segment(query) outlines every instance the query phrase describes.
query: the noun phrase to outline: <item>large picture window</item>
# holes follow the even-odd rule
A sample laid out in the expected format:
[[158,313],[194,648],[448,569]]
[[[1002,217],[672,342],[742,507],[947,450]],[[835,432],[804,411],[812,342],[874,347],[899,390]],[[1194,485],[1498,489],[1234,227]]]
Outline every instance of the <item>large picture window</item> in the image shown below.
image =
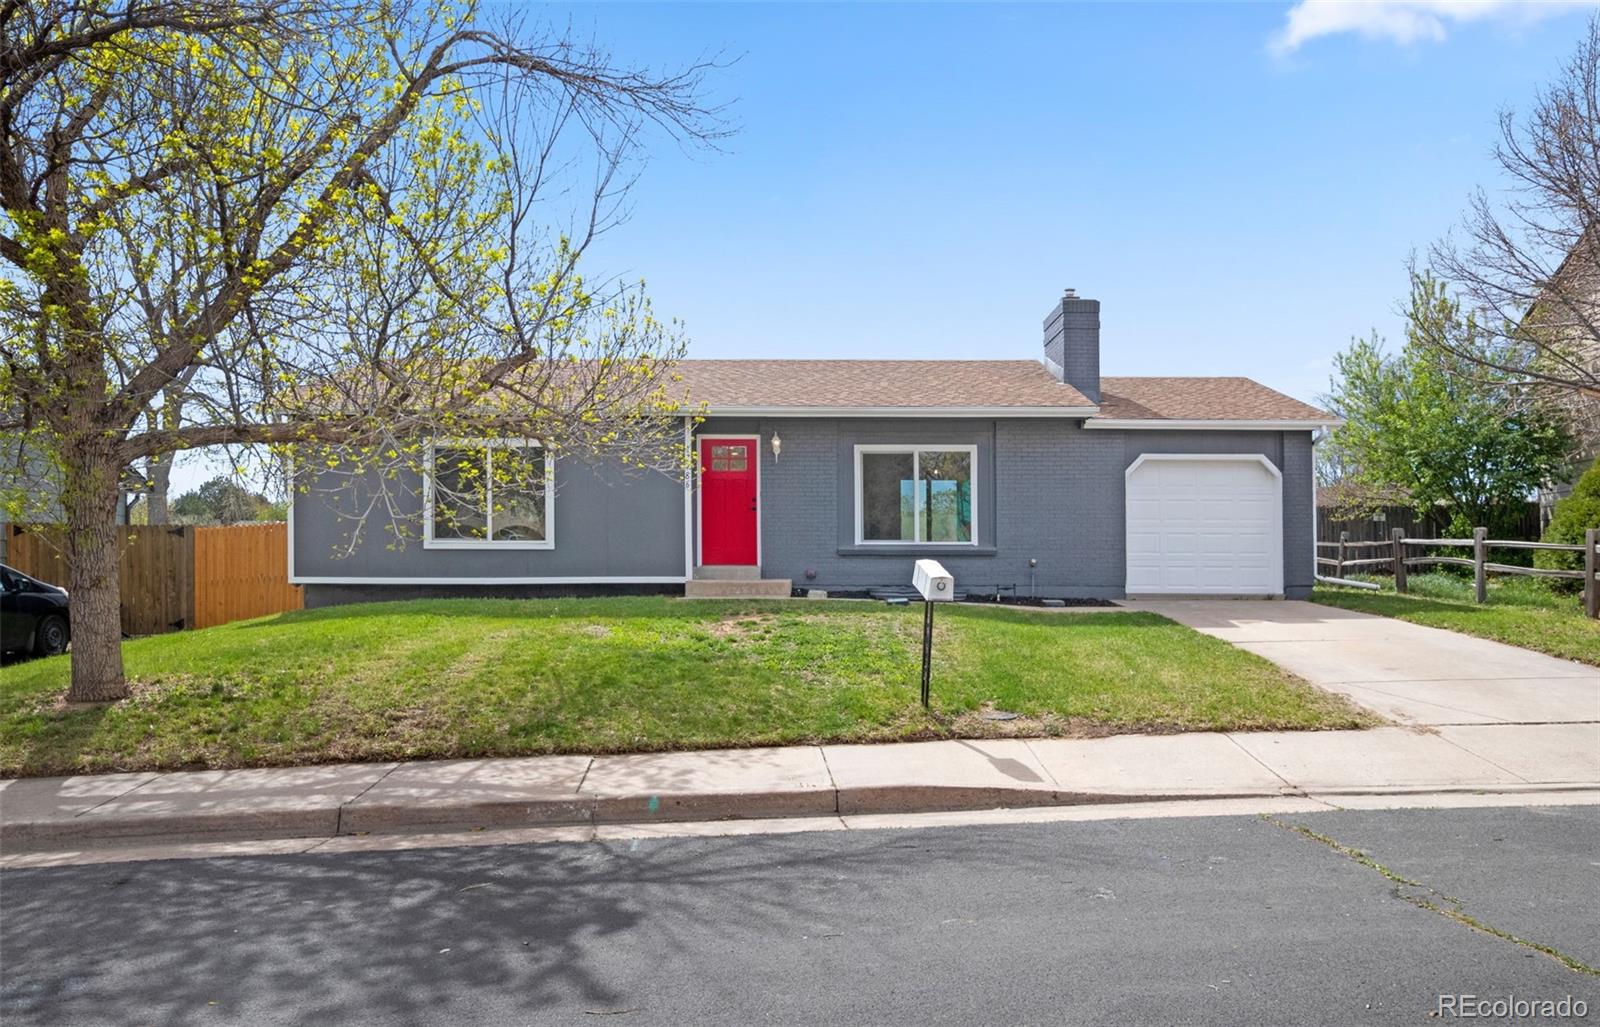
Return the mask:
[[434,548],[553,548],[550,501],[553,482],[547,454],[538,443],[526,440],[440,441],[430,446],[425,545]]
[[974,501],[975,447],[857,446],[856,455],[857,542],[865,544],[975,544]]

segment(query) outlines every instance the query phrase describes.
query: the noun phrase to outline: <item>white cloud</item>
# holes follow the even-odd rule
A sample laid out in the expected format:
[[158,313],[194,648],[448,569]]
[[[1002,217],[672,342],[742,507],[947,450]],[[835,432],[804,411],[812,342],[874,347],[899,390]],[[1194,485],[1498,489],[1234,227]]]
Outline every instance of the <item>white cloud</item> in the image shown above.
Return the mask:
[[1453,25],[1486,20],[1535,20],[1559,13],[1580,10],[1594,2],[1559,2],[1555,0],[1300,0],[1289,10],[1285,24],[1270,40],[1269,49],[1279,55],[1288,55],[1313,39],[1352,32],[1369,39],[1387,40],[1402,44],[1443,41]]

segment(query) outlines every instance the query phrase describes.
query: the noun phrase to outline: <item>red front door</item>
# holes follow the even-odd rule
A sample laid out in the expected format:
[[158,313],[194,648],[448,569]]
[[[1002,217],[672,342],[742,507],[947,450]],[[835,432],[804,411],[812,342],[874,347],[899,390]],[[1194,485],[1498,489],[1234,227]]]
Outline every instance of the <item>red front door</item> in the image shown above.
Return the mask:
[[726,439],[718,438],[700,440],[701,490],[701,565],[757,565],[757,438]]

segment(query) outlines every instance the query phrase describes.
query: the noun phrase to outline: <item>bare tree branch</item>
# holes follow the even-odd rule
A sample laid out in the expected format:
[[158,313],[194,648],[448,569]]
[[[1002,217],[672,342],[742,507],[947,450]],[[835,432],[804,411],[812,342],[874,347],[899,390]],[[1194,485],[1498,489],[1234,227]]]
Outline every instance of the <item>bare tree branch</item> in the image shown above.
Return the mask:
[[1432,276],[1448,281],[1460,294],[1481,328],[1500,344],[1476,353],[1465,352],[1424,325],[1413,325],[1443,354],[1559,398],[1590,445],[1600,444],[1600,18],[1594,18],[1573,53],[1523,115],[1507,109],[1499,117],[1499,135],[1493,156],[1511,186],[1493,199],[1482,189],[1472,196],[1458,231],[1430,247],[1425,266],[1412,262],[1414,284]]

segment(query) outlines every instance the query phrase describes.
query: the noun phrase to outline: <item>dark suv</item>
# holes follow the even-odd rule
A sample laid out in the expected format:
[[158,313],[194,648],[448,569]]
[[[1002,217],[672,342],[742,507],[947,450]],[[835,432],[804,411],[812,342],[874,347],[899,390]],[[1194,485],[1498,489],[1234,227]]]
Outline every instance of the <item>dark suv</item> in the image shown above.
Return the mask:
[[66,590],[40,581],[4,565],[0,565],[0,652],[30,652],[36,655],[55,655],[65,651],[70,640],[69,597]]

